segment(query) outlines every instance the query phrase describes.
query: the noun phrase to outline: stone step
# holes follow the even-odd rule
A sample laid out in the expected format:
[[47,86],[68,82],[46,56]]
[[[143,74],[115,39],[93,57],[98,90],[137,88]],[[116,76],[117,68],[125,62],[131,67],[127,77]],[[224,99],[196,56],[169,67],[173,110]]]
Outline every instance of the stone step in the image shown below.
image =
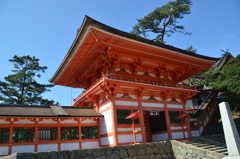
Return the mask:
[[184,143],[193,145],[194,146],[200,147],[205,149],[210,148],[215,148],[219,149],[222,148],[226,148],[226,147],[219,144],[207,144],[203,143],[189,142],[184,142]]
[[215,142],[211,140],[206,139],[199,137],[195,137],[197,138],[192,138],[189,140],[182,140],[181,142],[197,147],[208,150],[218,152],[216,153],[220,153],[224,155],[228,155],[228,152],[226,147],[225,144],[219,143],[220,142]]

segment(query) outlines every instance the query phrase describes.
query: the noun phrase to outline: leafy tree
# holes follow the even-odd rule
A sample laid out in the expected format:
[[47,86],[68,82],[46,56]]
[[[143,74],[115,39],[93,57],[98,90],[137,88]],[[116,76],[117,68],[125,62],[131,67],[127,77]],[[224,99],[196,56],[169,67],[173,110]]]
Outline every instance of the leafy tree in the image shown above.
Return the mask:
[[240,55],[237,55],[237,57],[227,62],[226,65],[221,68],[217,68],[216,65],[218,62],[216,64],[200,73],[189,78],[183,81],[183,84],[194,86],[206,85],[211,86],[215,89],[222,92],[222,97],[225,97],[222,99],[228,101],[232,109],[236,110],[240,110]]
[[44,105],[42,104],[49,105],[59,105],[58,101],[56,104],[53,100],[44,99],[41,95],[42,94],[50,90],[49,88],[53,87],[55,85],[49,84],[41,84],[37,82],[34,78],[36,77],[40,78],[41,77],[40,73],[42,72],[44,73],[47,68],[46,66],[40,66],[39,63],[39,59],[35,58],[36,57],[25,56],[19,57],[15,55],[12,59],[8,60],[13,63],[15,69],[11,71],[15,73],[14,74],[4,77],[5,81],[0,81],[0,103],[9,104],[33,104],[40,105],[38,104]]
[[224,66],[223,67],[221,72],[211,83],[210,81],[210,85],[219,90],[223,92],[225,97],[228,98],[228,102],[229,102],[231,107],[235,109],[240,109],[240,55],[237,55],[237,57],[227,62],[228,63]]
[[152,12],[140,19],[137,19],[138,23],[134,26],[132,31],[130,33],[140,36],[146,37],[148,36],[148,32],[156,34],[156,38],[152,39],[154,40],[163,43],[164,41],[165,36],[169,37],[172,33],[177,32],[182,33],[186,35],[190,35],[191,33],[184,31],[184,26],[182,25],[178,25],[178,20],[184,18],[184,15],[190,14],[191,4],[192,6],[192,1],[190,0],[174,0],[176,1],[171,1],[164,5],[160,7],[158,7]]
[[215,77],[215,76],[218,71],[216,68],[216,67],[213,66],[193,76],[188,78],[183,81],[183,84],[192,86],[196,86],[209,85],[211,81],[212,82]]

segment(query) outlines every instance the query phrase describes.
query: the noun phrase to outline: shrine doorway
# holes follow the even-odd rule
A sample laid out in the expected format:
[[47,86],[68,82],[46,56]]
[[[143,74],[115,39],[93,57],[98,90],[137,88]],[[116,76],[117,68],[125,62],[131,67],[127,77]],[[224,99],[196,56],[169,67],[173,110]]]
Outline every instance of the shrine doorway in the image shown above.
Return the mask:
[[163,111],[156,112],[148,110],[148,112],[147,110],[144,116],[144,121],[146,133],[147,142],[151,142],[152,140],[152,135],[167,131],[167,126],[165,116],[165,112]]

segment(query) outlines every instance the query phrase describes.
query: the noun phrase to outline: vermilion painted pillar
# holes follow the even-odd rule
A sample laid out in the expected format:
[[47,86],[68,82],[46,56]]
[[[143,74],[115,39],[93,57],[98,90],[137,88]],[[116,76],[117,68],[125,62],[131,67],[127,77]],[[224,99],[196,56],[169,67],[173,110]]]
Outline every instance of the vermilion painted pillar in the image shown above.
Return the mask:
[[134,141],[134,145],[136,142],[136,137],[135,130],[134,119],[130,119],[132,120],[132,128]]
[[114,97],[110,97],[110,101],[112,106],[111,108],[112,114],[112,119],[114,120],[112,120],[113,138],[114,144],[112,145],[118,145],[117,126],[116,128],[117,122],[117,115],[114,101]]
[[[9,138],[9,142],[8,153],[9,155],[12,154],[12,148],[13,134],[13,121],[10,121],[10,127]],[[13,118],[10,119],[13,120]]]
[[100,120],[102,119],[98,118],[97,120],[98,126],[98,134],[99,146],[101,146],[101,142],[100,133]]
[[[192,137],[190,125],[189,118],[185,118],[187,119],[185,120],[187,124],[188,136],[188,138],[191,138]],[[184,131],[184,133],[185,133],[185,132]]]
[[60,121],[58,121],[58,150],[61,150],[61,134]]
[[[193,137],[192,136],[191,133],[191,129],[190,125],[189,118],[186,118],[185,121],[187,125],[188,137],[189,138]],[[183,112],[186,113],[186,102],[188,101],[183,101]],[[185,136],[185,131],[183,128],[183,132]]]
[[181,124],[183,132],[184,139],[186,139],[185,131],[184,128],[183,121],[181,120],[185,120],[184,119],[180,119],[181,121]]
[[38,152],[38,121],[36,121],[35,124],[35,152]]
[[142,138],[144,143],[147,142],[146,136],[145,133],[146,132],[144,124],[144,117],[142,107],[141,97],[138,97],[138,104],[139,114],[141,117],[140,119],[139,117],[141,129]]
[[82,149],[82,138],[81,125],[81,120],[80,118],[78,122],[79,126],[78,125],[79,134],[78,132],[79,138],[79,149]]
[[167,106],[166,102],[167,98],[163,100],[164,106],[164,110],[166,122],[168,135],[168,140],[172,140],[171,125],[169,114],[167,107]]

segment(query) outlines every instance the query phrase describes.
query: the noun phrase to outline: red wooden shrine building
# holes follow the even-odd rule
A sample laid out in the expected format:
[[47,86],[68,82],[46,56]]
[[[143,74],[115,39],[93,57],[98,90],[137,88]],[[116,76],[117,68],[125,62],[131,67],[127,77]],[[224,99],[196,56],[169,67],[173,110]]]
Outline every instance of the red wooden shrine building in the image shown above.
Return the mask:
[[98,22],[86,16],[70,49],[56,72],[49,81],[57,85],[86,89],[85,91],[74,100],[74,104],[70,107],[50,106],[15,106],[4,105],[0,106],[0,155],[5,155],[17,152],[25,152],[48,151],[91,148],[153,141],[177,139],[186,139],[200,135],[217,105],[214,102],[214,107],[209,107],[204,115],[197,117],[190,117],[187,112],[193,106],[193,102],[192,98],[197,92],[195,87],[180,85],[178,83],[200,72],[213,65],[219,59],[193,53],[170,46],[149,40],[121,31]]

